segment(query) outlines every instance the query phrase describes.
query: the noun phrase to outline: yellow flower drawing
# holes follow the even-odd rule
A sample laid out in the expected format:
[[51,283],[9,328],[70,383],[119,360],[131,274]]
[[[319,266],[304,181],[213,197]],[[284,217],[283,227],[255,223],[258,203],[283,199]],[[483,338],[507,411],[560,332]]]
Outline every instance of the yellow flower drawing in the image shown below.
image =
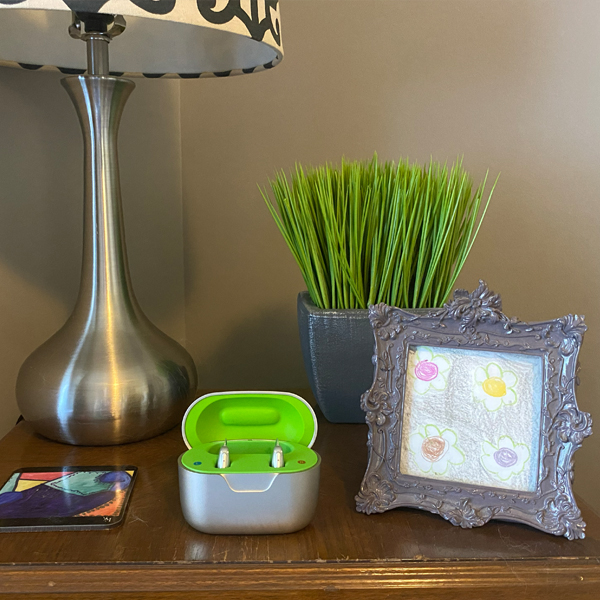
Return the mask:
[[475,371],[475,381],[473,391],[473,395],[476,402],[482,402],[487,410],[492,412],[498,410],[504,405],[514,405],[517,401],[517,394],[514,388],[518,380],[516,374],[512,371],[503,369],[497,364],[492,362],[485,367],[477,367]]

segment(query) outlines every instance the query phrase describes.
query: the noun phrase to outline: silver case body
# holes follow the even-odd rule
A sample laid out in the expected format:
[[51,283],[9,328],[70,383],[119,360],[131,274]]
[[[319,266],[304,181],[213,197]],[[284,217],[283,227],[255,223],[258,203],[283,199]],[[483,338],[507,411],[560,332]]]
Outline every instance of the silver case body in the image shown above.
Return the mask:
[[242,535],[251,534],[270,534],[289,533],[300,530],[309,524],[314,515],[318,499],[321,460],[319,455],[316,465],[308,470],[295,473],[223,474],[207,474],[190,471],[181,464],[181,456],[178,464],[181,507],[186,521],[194,528],[205,533]]

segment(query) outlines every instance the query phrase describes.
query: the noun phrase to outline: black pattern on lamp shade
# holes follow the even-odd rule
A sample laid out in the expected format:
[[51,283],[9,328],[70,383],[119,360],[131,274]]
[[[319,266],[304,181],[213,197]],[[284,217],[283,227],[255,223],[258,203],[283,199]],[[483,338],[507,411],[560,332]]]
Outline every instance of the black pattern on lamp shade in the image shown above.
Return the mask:
[[172,11],[175,6],[176,0],[131,0],[135,5],[144,10],[150,13],[163,15],[168,13]]
[[66,5],[74,12],[82,12],[93,13],[100,12],[103,7],[107,2],[109,0],[63,0]]
[[66,75],[82,75],[85,73],[85,69],[81,69],[64,67],[58,67],[58,70],[62,73]]
[[231,21],[237,18],[245,25],[252,38],[259,41],[263,39],[266,32],[270,31],[278,45],[280,42],[280,37],[279,22],[276,18],[273,22],[272,10],[276,10],[278,5],[278,0],[265,0],[265,8],[266,16],[260,20],[258,0],[251,0],[250,5],[250,15],[242,8],[240,0],[229,0],[228,4],[220,10],[214,10],[217,4],[217,0],[197,0],[197,4],[199,11],[208,22],[216,24],[223,24]]
[[[198,11],[207,22],[215,24],[225,24],[238,18],[247,29],[252,39],[259,41],[263,40],[265,33],[270,31],[277,44],[281,45],[279,18],[273,18],[273,11],[277,10],[279,0],[263,0],[266,14],[264,18],[260,18],[258,0],[250,0],[250,14],[242,7],[241,0],[229,0],[223,8],[217,10],[218,0],[196,0]],[[139,8],[149,13],[157,15],[165,15],[173,11],[178,0],[128,0]],[[110,0],[62,0],[70,9],[76,12],[100,12]],[[18,4],[26,0],[0,0],[0,4]]]
[[[245,26],[252,38],[261,42],[266,31],[270,31],[279,46],[280,42],[279,19],[273,19],[272,11],[277,9],[279,0],[264,0],[266,16],[260,20],[258,0],[250,0],[250,14],[241,6],[241,0],[230,0],[221,10],[216,10],[218,0],[196,0],[198,11],[207,22],[215,24],[224,24],[238,18]],[[156,15],[166,15],[174,10],[177,0],[129,0],[137,7],[149,13]],[[76,12],[100,12],[110,0],[62,0],[70,9]],[[0,0],[0,4],[17,4],[26,0]]]
[[[128,69],[125,75],[153,78],[165,76],[178,76],[182,78],[226,77],[243,73],[247,74],[272,68],[280,62],[283,56],[279,15],[279,0],[44,0],[0,0],[0,8],[38,9],[95,13],[123,14],[125,18],[146,16],[151,19],[156,19],[202,27],[208,27],[246,37],[271,47],[275,58],[254,66],[244,65],[229,70],[210,68],[205,70],[201,64],[199,70],[194,66],[184,73],[168,73],[136,72]],[[62,66],[58,69],[64,73],[79,73],[82,69],[72,69],[74,65]],[[58,67],[27,63],[23,68],[30,69],[39,68],[46,69]],[[11,62],[9,58],[0,56],[0,62],[14,66],[20,64]],[[37,57],[29,62],[38,63]],[[4,11],[0,11],[0,20]],[[263,60],[271,57],[264,56]]]

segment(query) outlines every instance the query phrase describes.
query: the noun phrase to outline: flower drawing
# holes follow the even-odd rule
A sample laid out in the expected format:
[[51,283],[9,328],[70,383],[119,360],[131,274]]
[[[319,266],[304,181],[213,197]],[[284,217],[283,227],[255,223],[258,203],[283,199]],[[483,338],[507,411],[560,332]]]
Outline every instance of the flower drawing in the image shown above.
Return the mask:
[[415,462],[421,472],[426,473],[431,472],[436,475],[443,475],[448,469],[448,465],[461,465],[466,457],[457,445],[457,434],[450,429],[441,429],[432,424],[428,424],[410,436],[409,447]]
[[524,444],[520,443],[516,443],[507,435],[500,437],[497,446],[488,441],[483,442],[483,452],[481,459],[484,468],[488,472],[496,479],[504,482],[519,474],[523,471],[530,456],[529,448]]
[[416,363],[412,373],[415,379],[413,388],[416,393],[421,395],[427,393],[430,389],[439,390],[446,389],[448,373],[450,369],[450,364],[448,360],[440,354],[435,354],[431,348],[427,347],[419,347],[415,352]]
[[506,369],[502,369],[498,364],[492,362],[485,367],[477,367],[475,371],[475,381],[473,391],[474,398],[476,402],[482,402],[487,410],[492,412],[497,410],[503,405],[514,405],[517,401],[517,394],[514,388],[518,380],[516,374],[512,371]]

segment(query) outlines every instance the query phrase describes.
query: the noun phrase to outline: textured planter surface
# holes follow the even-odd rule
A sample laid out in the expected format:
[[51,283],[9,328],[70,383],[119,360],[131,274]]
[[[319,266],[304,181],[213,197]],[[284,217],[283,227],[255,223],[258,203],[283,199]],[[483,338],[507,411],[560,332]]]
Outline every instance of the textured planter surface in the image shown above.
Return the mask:
[[352,309],[321,309],[315,306],[311,300],[308,292],[301,292],[298,296],[297,306],[299,330],[305,367],[313,393],[324,415],[329,421],[339,423],[361,423],[365,421],[365,416],[360,406],[360,396],[370,388],[373,380],[373,369],[372,358],[374,351],[374,338],[368,315],[368,310]]

